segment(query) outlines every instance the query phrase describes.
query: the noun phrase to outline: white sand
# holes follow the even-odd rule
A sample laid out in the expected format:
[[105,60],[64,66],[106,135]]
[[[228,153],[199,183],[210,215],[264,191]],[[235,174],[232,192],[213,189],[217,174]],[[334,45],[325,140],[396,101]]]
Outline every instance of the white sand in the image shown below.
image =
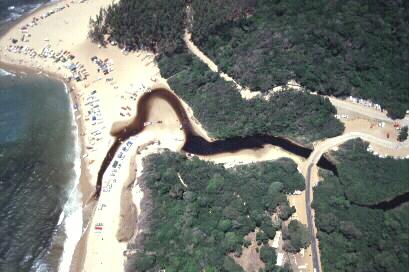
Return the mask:
[[272,160],[276,160],[282,158],[287,158],[292,159],[298,166],[305,160],[301,157],[297,156],[278,147],[271,145],[267,144],[262,148],[254,150],[242,150],[237,152],[231,153],[222,153],[214,155],[203,156],[199,156],[201,159],[215,162],[224,164],[226,168],[232,167],[236,165],[253,163],[258,162]]
[[[124,55],[117,47],[98,48],[97,44],[92,44],[87,38],[89,17],[98,13],[100,7],[105,7],[112,2],[108,0],[94,0],[81,3],[77,1],[62,1],[35,12],[19,23],[0,39],[0,61],[9,64],[19,65],[44,71],[65,78],[70,73],[61,62],[55,63],[53,59],[29,56],[22,53],[9,52],[5,48],[10,45],[13,38],[20,40],[23,35],[20,28],[46,12],[64,6],[64,9],[44,19],[38,20],[37,25],[27,28],[30,35],[27,42],[17,42],[39,53],[46,45],[56,52],[61,50],[68,51],[75,56],[73,62],[82,64],[89,75],[86,80],[79,82],[70,82],[74,89],[73,98],[77,101],[80,115],[77,121],[84,131],[83,159],[86,163],[84,171],[88,170],[90,174],[90,180],[86,181],[94,188],[99,167],[113,139],[110,135],[111,126],[116,122],[130,120],[136,113],[136,102],[131,99],[131,92],[140,91],[135,95],[140,95],[145,87],[152,85],[151,78],[158,77],[159,71],[155,64],[151,63],[154,56],[145,52],[141,52]],[[85,256],[84,271],[121,271],[123,262],[122,252],[126,247],[126,243],[119,243],[115,238],[119,220],[120,200],[121,185],[112,188],[111,195],[101,194],[100,203],[109,202],[109,206],[102,212],[97,210],[89,226],[91,230],[87,242]],[[107,58],[113,62],[114,71],[105,76],[97,71],[97,65],[90,60],[93,55],[103,60]],[[102,120],[92,124],[92,117],[88,113],[95,106],[99,106],[99,115]],[[94,232],[95,224],[104,221],[104,240]],[[118,180],[125,180],[129,172],[129,167],[122,167],[118,174]],[[93,89],[97,91],[92,98],[98,100],[91,105],[85,105],[91,98],[91,93]],[[109,265],[99,266],[105,260],[109,260]],[[107,78],[114,79],[108,82]],[[89,195],[83,199],[89,199]]]
[[261,97],[267,100],[270,99],[271,95],[277,92],[281,91],[285,89],[300,90],[302,89],[299,83],[294,80],[290,80],[285,86],[277,86],[268,91],[264,94],[259,91],[253,91],[248,88],[241,85],[233,78],[219,69],[216,63],[215,63],[208,57],[192,42],[191,37],[191,33],[186,30],[183,38],[189,50],[204,63],[208,66],[210,70],[214,72],[219,73],[220,77],[227,81],[232,83],[236,87],[240,94],[242,98],[247,100],[252,99],[256,97]]
[[[20,40],[23,35],[20,28],[47,11],[64,5],[65,9],[44,19],[39,20],[35,26],[28,28],[28,42],[18,42],[39,54],[46,45],[56,52],[61,50],[68,51],[75,56],[73,62],[81,63],[90,76],[84,81],[71,83],[74,88],[73,98],[77,100],[80,116],[77,121],[84,131],[82,151],[86,169],[90,174],[89,184],[94,188],[99,167],[114,139],[110,134],[113,123],[130,121],[136,113],[136,101],[132,99],[141,95],[146,88],[153,85],[151,78],[158,78],[158,81],[166,85],[165,81],[159,78],[159,69],[152,61],[154,56],[146,52],[139,52],[125,55],[116,47],[99,48],[87,39],[89,17],[97,15],[100,7],[106,7],[112,0],[95,0],[82,3],[75,1],[63,1],[35,12],[14,27],[0,39],[0,61],[5,63],[24,66],[55,74],[63,78],[70,74],[61,62],[56,63],[50,58],[31,57],[22,53],[9,52],[6,47],[10,45],[13,38]],[[112,184],[110,192],[102,192],[94,215],[89,225],[90,229],[85,252],[84,271],[122,271],[125,259],[122,254],[127,244],[119,242],[116,238],[120,219],[120,201],[123,183],[129,175],[129,161],[138,146],[153,140],[160,140],[160,146],[177,151],[183,146],[184,135],[179,129],[180,124],[169,105],[163,101],[154,101],[156,110],[152,111],[150,117],[154,120],[163,120],[162,124],[153,125],[135,138],[134,143],[123,159],[122,166],[115,176],[110,177],[113,168],[108,168],[103,180],[104,185]],[[288,157],[301,164],[301,159],[278,148],[268,146],[256,151],[244,151],[205,158],[231,166],[240,162],[244,163]],[[97,72],[97,65],[90,60],[93,55],[103,60],[107,58],[113,63],[114,71],[105,76]],[[192,110],[183,102],[196,131],[207,139],[211,139],[201,125],[194,119]],[[93,124],[92,117],[88,113],[98,104],[101,120]],[[139,212],[142,195],[135,186],[133,196]],[[103,223],[103,229],[100,233],[94,229],[97,223]],[[241,88],[242,97],[249,99],[245,89]],[[90,100],[95,98],[93,105],[86,105]],[[224,73],[225,80],[234,80],[225,75]],[[90,95],[95,89],[97,94]],[[210,68],[216,69],[210,62]],[[297,83],[289,82],[296,87]],[[112,77],[112,81],[105,80]],[[106,205],[101,210],[102,204]],[[90,196],[84,196],[85,200]]]

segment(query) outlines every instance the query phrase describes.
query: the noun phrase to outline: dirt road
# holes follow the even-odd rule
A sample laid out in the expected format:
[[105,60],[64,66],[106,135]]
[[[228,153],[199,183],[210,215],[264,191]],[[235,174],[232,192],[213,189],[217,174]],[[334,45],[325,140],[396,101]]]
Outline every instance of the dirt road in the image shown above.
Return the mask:
[[[394,122],[394,120],[393,120],[387,116],[385,112],[382,112],[373,108],[369,107],[359,104],[352,103],[351,101],[346,101],[338,98],[332,97],[328,97],[331,103],[338,109],[342,109],[350,111],[355,112],[363,116],[370,117],[368,118],[389,122]],[[398,121],[401,125],[402,126],[408,126],[409,124],[409,117],[404,117],[406,118],[399,120],[395,120]]]
[[[402,143],[394,142],[361,132],[349,132],[339,136],[328,139],[317,144],[304,166],[303,172],[306,182],[306,190],[305,199],[308,227],[311,238],[311,242],[313,265],[316,272],[322,272],[317,239],[315,233],[315,225],[313,212],[311,208],[312,194],[312,190],[314,183],[311,177],[316,175],[312,175],[312,171],[317,171],[316,164],[324,153],[337,146],[349,140],[359,138],[370,143],[381,146],[390,151],[399,149],[405,156],[409,156],[409,140]],[[262,95],[258,92],[252,92],[247,88],[241,87],[233,78],[219,70],[216,64],[199,49],[191,40],[191,33],[185,32],[184,40],[189,50],[213,71],[218,73],[222,78],[235,84],[241,95],[245,99],[250,99],[258,95]],[[369,119],[390,122],[395,122],[385,114],[387,113],[359,104],[355,104],[351,102],[332,97],[328,97],[330,101],[338,110],[342,109],[357,113]],[[399,122],[401,126],[409,126],[409,117],[407,116],[401,120],[394,120]]]
[[315,224],[313,212],[311,208],[312,197],[312,192],[315,182],[312,178],[312,171],[317,171],[316,164],[324,153],[341,144],[352,139],[356,139],[359,138],[372,144],[380,145],[390,150],[399,149],[403,150],[407,156],[409,153],[409,141],[401,143],[392,142],[387,140],[378,138],[372,135],[359,132],[350,132],[337,137],[331,138],[321,142],[317,145],[316,145],[314,149],[304,166],[304,171],[302,171],[306,181],[306,191],[305,198],[308,228],[310,234],[311,240],[312,255],[314,268],[318,272],[322,271],[319,255],[319,250],[315,232]]

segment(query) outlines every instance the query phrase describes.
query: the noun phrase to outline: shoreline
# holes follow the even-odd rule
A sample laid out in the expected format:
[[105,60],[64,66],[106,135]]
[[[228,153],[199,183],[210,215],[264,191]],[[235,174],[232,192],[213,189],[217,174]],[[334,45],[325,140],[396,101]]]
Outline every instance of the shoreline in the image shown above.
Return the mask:
[[[72,18],[75,13],[67,9],[60,14],[43,20],[51,20],[45,26],[43,22],[34,28],[30,28],[33,32],[29,42],[24,44],[35,48],[39,53],[41,47],[45,44],[52,45],[52,49],[56,50],[60,49],[72,52],[75,57],[75,61],[85,65],[86,70],[90,72],[90,78],[78,83],[73,81],[69,82],[64,78],[64,70],[55,69],[62,63],[50,63],[50,59],[44,58],[27,59],[23,54],[19,55],[6,51],[3,46],[7,36],[14,31],[21,35],[18,25],[42,12],[47,8],[51,8],[69,2],[61,1],[46,5],[29,14],[11,26],[7,32],[0,36],[0,66],[8,70],[39,74],[62,81],[67,86],[72,110],[74,114],[80,148],[81,172],[79,178],[78,189],[81,193],[82,213],[82,235],[77,243],[68,270],[73,272],[86,270],[87,265],[99,271],[119,271],[119,267],[124,258],[119,250],[123,248],[124,244],[109,237],[121,229],[121,225],[114,229],[116,221],[103,229],[108,232],[108,237],[96,233],[94,226],[106,219],[121,220],[121,208],[116,210],[121,204],[113,202],[122,201],[123,192],[108,195],[109,201],[103,202],[108,204],[111,213],[106,214],[96,210],[101,202],[94,201],[90,198],[95,189],[95,184],[98,170],[111,144],[114,139],[110,131],[116,124],[131,122],[136,112],[135,106],[136,102],[146,90],[146,85],[150,88],[155,84],[151,77],[162,79],[158,73],[158,69],[156,63],[152,67],[148,62],[152,54],[142,51],[131,52],[128,56],[123,56],[119,49],[110,46],[100,49],[83,36],[88,26],[82,24],[90,18],[98,5],[103,6],[110,1],[104,0],[96,0],[82,4],[70,2],[74,10],[81,11],[78,17]],[[101,132],[101,141],[97,140],[94,149],[95,153],[89,150],[91,136],[96,127],[90,126],[89,115],[85,98],[90,96],[91,90],[99,91],[95,96],[100,100],[101,111],[104,119],[104,128],[98,128]],[[133,202],[136,206],[137,220],[134,236],[140,232],[143,227],[143,215],[148,208],[149,204],[147,200],[148,195],[135,196],[139,181],[137,177],[131,192]],[[115,71],[106,76],[96,72],[96,65],[89,60],[93,56],[97,56],[102,59],[106,58],[115,61]],[[164,126],[156,130],[159,125],[149,126],[148,132],[137,137],[151,136],[151,140],[163,136],[176,135],[176,131],[172,132]],[[193,110],[180,98],[183,108],[187,111],[189,122],[196,128],[200,128],[200,132],[209,139],[206,131],[196,119],[192,119]],[[69,29],[64,33],[57,33],[63,24],[70,24],[72,29],[77,30],[76,26],[80,28],[78,36],[72,37]],[[153,115],[151,120],[164,120],[166,113],[166,109],[160,108],[160,114]],[[101,267],[98,261],[105,261],[109,255],[112,260],[112,266]],[[123,176],[133,168],[124,165],[119,172]],[[270,153],[266,152],[264,159],[268,160],[277,155],[278,151]],[[111,252],[106,252],[102,250],[95,255],[93,251],[103,246],[109,248]],[[226,160],[234,162],[236,154],[226,153],[223,157],[232,157]],[[256,152],[252,154],[244,154],[247,160],[260,153]],[[121,178],[119,183],[125,191],[126,180]],[[102,182],[108,179],[108,170],[104,178]],[[211,156],[203,156],[211,160],[216,160]],[[177,131],[180,126],[172,124]],[[138,94],[141,85],[145,87]],[[7,60],[12,61],[16,63],[6,63]],[[120,108],[130,108],[124,111]],[[138,164],[138,170],[143,167]],[[139,208],[136,203],[139,199]],[[114,216],[119,218],[106,218]],[[73,109],[77,104],[77,110]],[[134,96],[136,100],[130,99]]]
[[[84,233],[85,224],[90,220],[91,215],[86,208],[88,198],[87,196],[91,195],[94,189],[91,183],[91,176],[89,170],[83,157],[86,149],[86,145],[84,137],[86,134],[85,125],[81,117],[82,113],[80,108],[74,109],[74,105],[80,105],[79,101],[80,92],[73,84],[57,73],[38,67],[37,68],[20,63],[19,64],[6,62],[0,59],[0,69],[17,74],[24,74],[41,75],[62,82],[69,99],[69,110],[73,118],[72,123],[75,124],[75,143],[80,152],[75,151],[76,159],[79,159],[79,173],[75,173],[74,180],[68,182],[75,184],[68,196],[67,201],[62,207],[62,211],[60,217],[64,214],[71,197],[80,199],[81,217],[81,235],[78,241],[74,242],[74,248],[69,260],[67,267],[60,267],[64,264],[64,258],[65,246],[71,237],[68,236],[65,223],[66,219],[70,216],[65,214],[63,220],[59,223],[63,224],[65,238],[63,243],[64,247],[58,260],[58,271],[71,271],[77,251],[78,245],[84,240],[83,237],[87,237],[88,230]],[[59,1],[43,3],[37,8],[23,15],[14,21],[6,24],[5,28],[0,33],[0,41],[19,26],[18,25],[49,8],[52,8],[62,3],[64,1]],[[76,172],[77,165],[74,161],[73,171]],[[87,245],[79,247],[85,252]],[[83,263],[82,259],[77,267],[81,268]],[[79,196],[70,196],[79,192]],[[60,226],[57,223],[56,227]]]
[[[79,104],[78,98],[79,92],[74,85],[66,80],[61,76],[55,73],[38,68],[29,67],[21,65],[6,63],[0,60],[0,68],[13,73],[16,74],[22,73],[27,74],[42,75],[51,78],[55,80],[60,81],[66,86],[67,94],[69,96],[70,106],[70,110],[72,112],[76,126],[77,134],[76,136],[80,147],[80,152],[81,162],[80,166],[81,172],[79,179],[88,181],[88,184],[91,185],[89,176],[89,172],[85,166],[85,162],[82,158],[85,152],[85,140],[83,136],[85,133],[85,126],[82,119],[78,118],[81,114],[80,110],[76,110],[73,108],[75,104]],[[84,182],[80,182],[78,187],[82,187],[81,192],[87,192],[92,191],[93,186],[87,187],[88,186],[83,187],[80,185],[84,185]],[[84,204],[86,202],[83,198]]]
[[[120,217],[120,213],[114,212],[108,215],[102,215],[97,209],[96,202],[89,199],[94,191],[97,173],[99,167],[113,138],[110,133],[113,124],[131,121],[127,116],[122,115],[122,107],[130,108],[123,113],[130,117],[135,114],[135,106],[132,102],[132,97],[137,97],[146,90],[146,86],[152,85],[152,78],[158,77],[159,71],[156,65],[152,65],[152,54],[142,51],[131,53],[127,56],[115,47],[98,48],[95,44],[90,43],[87,38],[88,24],[89,17],[97,13],[100,7],[110,4],[108,0],[97,0],[83,3],[63,1],[49,5],[32,13],[18,21],[5,34],[0,37],[0,66],[10,71],[34,74],[39,74],[62,81],[67,86],[71,104],[70,106],[74,113],[78,138],[81,149],[81,170],[78,189],[82,195],[81,201],[83,222],[82,227],[83,232],[75,248],[69,267],[63,270],[75,271],[90,270],[87,268],[98,269],[100,260],[106,260],[108,256],[111,260],[113,272],[123,270],[123,243],[118,243],[115,235],[104,237],[103,248],[110,248],[111,252],[98,251],[98,255],[93,254],[100,246],[93,226],[100,220]],[[54,15],[41,20],[34,27],[29,27],[30,41],[26,43],[18,41],[17,45],[30,47],[40,54],[42,46],[49,44],[53,50],[67,50],[75,56],[75,61],[80,63],[91,74],[81,82],[68,82],[64,76],[68,73],[60,62],[56,63],[48,58],[30,57],[22,52],[12,52],[5,49],[11,43],[11,39],[21,37],[20,26],[30,23],[33,17],[38,16],[46,9],[50,10],[68,3],[70,7],[65,9],[58,15]],[[94,54],[103,59],[112,59],[115,63],[115,70],[106,76],[97,73],[96,65],[89,60]],[[95,96],[97,101],[103,120],[103,125],[93,126],[90,113],[96,106],[86,106],[91,96]],[[79,35],[59,31],[66,24],[70,24]],[[118,196],[110,196],[107,203],[114,208],[122,194]],[[101,130],[101,135],[97,137],[95,143],[90,142],[94,129]],[[110,229],[114,231],[119,227],[114,224]],[[109,271],[109,268],[101,267],[100,271]],[[132,191],[132,200],[137,200]],[[130,169],[122,167],[121,171]],[[108,81],[108,77],[115,80]],[[78,110],[74,110],[74,104]],[[98,91],[95,95],[93,90]]]
[[[85,267],[85,261],[89,258],[88,253],[88,246],[95,246],[89,241],[91,232],[91,227],[89,227],[94,218],[95,201],[90,201],[90,197],[94,191],[93,181],[96,177],[95,165],[99,166],[98,160],[91,167],[92,159],[87,159],[88,155],[92,155],[88,149],[86,137],[90,136],[91,129],[89,122],[85,123],[86,110],[84,105],[85,101],[85,97],[90,91],[86,86],[82,87],[82,83],[70,82],[65,79],[63,70],[58,71],[56,65],[47,65],[47,59],[39,59],[38,57],[34,60],[25,58],[25,56],[4,50],[6,44],[10,44],[10,40],[6,37],[16,37],[21,36],[20,30],[20,26],[30,22],[31,18],[42,13],[47,9],[51,9],[62,4],[59,2],[46,5],[32,13],[28,14],[15,22],[4,34],[0,36],[0,51],[2,52],[0,58],[0,66],[6,70],[14,73],[31,74],[41,74],[47,77],[62,81],[68,90],[70,101],[70,108],[73,112],[73,117],[75,121],[77,137],[80,148],[80,158],[81,164],[80,168],[78,190],[81,194],[81,202],[82,210],[81,212],[83,219],[81,230],[83,232],[78,242],[76,242],[75,249],[71,257],[71,261],[68,267],[61,268],[62,262],[63,251],[58,262],[59,270],[74,271],[82,271]],[[69,4],[74,9],[78,9],[85,6],[89,7],[91,12],[96,12],[100,9],[94,6],[103,5],[109,1],[96,1],[95,3],[77,4]],[[108,50],[104,49],[97,52],[92,52],[84,53],[85,57],[81,59],[81,54],[77,52],[73,53],[78,57],[75,59],[84,63],[89,57],[91,53],[103,54],[114,50],[116,54],[121,53],[119,49],[115,48]],[[152,76],[152,69],[146,71],[143,79],[135,80],[128,75],[128,83],[147,84],[149,85],[149,81]],[[143,57],[150,54],[142,53],[142,60],[138,59],[138,65],[141,72],[143,67],[147,65],[143,61]],[[108,131],[111,125],[117,123],[110,120],[112,114],[108,114],[106,125]],[[112,87],[107,86],[103,88],[96,86],[92,88],[102,91],[107,88],[115,91]],[[74,47],[68,45],[68,50],[73,51],[83,51],[77,49],[74,41]],[[53,16],[53,20],[62,20],[66,15]],[[91,14],[85,12],[82,18],[86,17],[87,22]],[[105,148],[99,144],[101,151],[105,156]],[[107,141],[112,137],[107,135],[102,137]],[[64,245],[66,245],[66,241],[71,238],[67,236]],[[43,26],[39,25],[34,27],[45,27],[42,21]],[[31,37],[29,46],[33,48],[31,42]],[[92,85],[98,85],[94,80]],[[83,28],[89,28],[86,24]],[[44,36],[41,33],[38,37]],[[119,271],[119,266],[115,268]],[[97,45],[91,45],[93,48]],[[86,70],[90,70],[88,66]],[[76,236],[72,238],[76,240]],[[118,253],[122,255],[122,251]],[[99,97],[102,99],[106,97]]]
[[[75,125],[75,142],[79,150],[76,159],[79,159],[79,170],[74,179],[69,181],[69,183],[74,183],[74,186],[68,196],[67,201],[62,207],[62,213],[59,215],[62,216],[70,200],[72,194],[79,193],[80,195],[80,201],[82,220],[81,230],[84,232],[85,223],[89,221],[90,215],[86,208],[89,197],[93,193],[94,189],[91,183],[91,176],[88,169],[87,169],[85,160],[82,158],[85,152],[85,148],[86,144],[84,139],[85,129],[82,119],[80,118],[81,114],[80,110],[75,110],[74,105],[79,104],[78,97],[78,92],[73,84],[72,84],[59,75],[42,69],[7,63],[0,61],[0,68],[17,75],[20,74],[28,74],[44,76],[62,82],[69,99],[70,112],[71,112],[73,120],[72,120]],[[80,239],[75,244],[74,250],[67,268],[60,267],[63,263],[64,249],[59,257],[58,266],[58,271],[64,270],[65,271],[71,271],[71,265],[74,258],[77,246],[85,236],[82,232]],[[65,225],[63,225],[66,237],[63,244],[65,245],[70,238],[67,234]],[[61,223],[64,224],[69,215],[65,215]],[[77,167],[74,161],[74,172],[76,167]],[[58,227],[59,223],[55,226]]]
[[23,21],[35,13],[40,11],[46,8],[59,3],[59,2],[64,0],[52,1],[54,0],[49,0],[48,2],[40,3],[39,4],[40,6],[29,11],[21,15],[21,16],[14,20],[10,21],[6,21],[3,23],[4,29],[1,29],[0,34],[0,39],[4,36],[8,34],[8,32],[12,30],[15,26]]

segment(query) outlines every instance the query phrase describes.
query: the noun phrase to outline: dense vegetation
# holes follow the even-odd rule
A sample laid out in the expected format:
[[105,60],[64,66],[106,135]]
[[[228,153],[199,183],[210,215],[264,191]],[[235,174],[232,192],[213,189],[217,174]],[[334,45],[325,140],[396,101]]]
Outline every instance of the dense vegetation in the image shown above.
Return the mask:
[[168,78],[168,83],[177,94],[192,107],[197,118],[214,137],[223,138],[261,134],[288,137],[306,143],[323,138],[336,136],[343,131],[343,125],[333,116],[336,111],[327,99],[301,92],[287,91],[274,94],[269,101],[259,98],[248,100],[243,99],[233,84],[222,79],[215,73],[209,70],[207,66],[185,51],[184,53],[169,56],[163,55],[157,60],[163,77]]
[[109,35],[110,39],[117,42],[122,46],[134,49],[147,49],[155,51],[168,52],[172,52],[178,48],[182,42],[182,36],[184,32],[185,14],[185,0],[174,0],[170,1],[164,0],[123,0],[111,5],[106,9],[102,9],[96,18],[90,20],[90,37],[95,41],[101,42],[105,35]]
[[390,158],[386,158],[382,159],[375,156],[366,151],[368,144],[361,141],[351,141],[343,145],[345,146],[337,152],[335,156],[340,182],[350,189],[345,192],[348,200],[354,203],[362,205],[368,205],[377,203],[384,200],[387,200],[403,192],[409,191],[409,160],[397,160]]
[[260,255],[260,259],[264,262],[266,266],[265,270],[269,271],[274,269],[275,263],[276,265],[277,257],[275,251],[275,249],[267,245],[262,245],[259,251]]
[[408,137],[408,126],[403,126],[405,127],[402,127],[399,133],[398,137],[398,141],[402,141],[401,142],[405,141]]
[[320,243],[321,259],[323,270],[335,272],[342,271],[406,271],[409,260],[409,202],[390,210],[374,209],[356,205],[353,202],[368,204],[382,201],[393,196],[409,190],[408,161],[398,161],[378,158],[366,153],[366,145],[360,141],[353,141],[343,145],[341,151],[335,154],[338,164],[339,177],[333,176],[328,173],[324,173],[324,179],[315,190],[313,206],[316,211],[316,223]]
[[193,39],[219,66],[224,71],[244,85],[254,90],[266,91],[275,86],[284,84],[291,79],[295,79],[310,90],[332,95],[341,96],[351,95],[372,100],[386,108],[391,117],[402,117],[409,108],[409,76],[409,50],[401,50],[409,47],[409,2],[396,0],[378,0],[369,2],[345,1],[340,0],[330,1],[323,0],[311,1],[287,0],[232,1],[210,0],[208,1],[192,0],[193,17]]
[[[162,268],[168,271],[237,271],[238,267],[227,254],[232,253],[239,257],[243,246],[248,244],[244,239],[245,235],[259,227],[258,236],[266,237],[264,244],[275,236],[275,231],[281,228],[281,221],[289,218],[294,209],[289,207],[285,194],[294,190],[303,190],[305,185],[302,176],[297,172],[295,164],[289,160],[282,160],[237,167],[230,169],[194,158],[190,160],[183,156],[174,153],[167,152],[150,156],[144,161],[143,190],[149,190],[153,203],[153,208],[150,215],[151,221],[148,232],[143,235],[143,250],[139,253],[135,262],[138,270],[143,271],[157,271]],[[262,258],[271,265],[275,258],[271,250],[262,249]],[[273,222],[271,216],[273,212],[278,212],[278,219]],[[273,264],[270,271],[282,271]],[[178,175],[179,173],[187,187],[180,182]]]
[[283,240],[285,241],[284,246],[284,250],[288,251],[289,252],[298,252],[303,248],[307,248],[310,244],[310,238],[309,233],[307,229],[307,227],[297,220],[292,220],[288,225],[288,227],[284,229],[283,236]]
[[295,79],[310,90],[332,95],[343,96],[351,95],[370,99],[386,108],[391,117],[402,117],[409,108],[409,79],[407,75],[409,68],[409,51],[400,49],[409,47],[409,2],[396,0],[376,0],[369,3],[361,3],[351,0],[345,1],[337,0],[328,2],[324,0],[311,1],[249,0],[211,0],[207,1],[195,0],[190,1],[182,0],[171,1],[159,0],[122,0],[102,10],[96,18],[90,20],[90,37],[95,41],[102,42],[105,34],[121,45],[132,49],[145,48],[155,51],[172,53],[182,48],[182,38],[186,22],[186,4],[191,1],[193,20],[192,32],[194,41],[218,64],[221,69],[231,75],[243,85],[248,86],[253,90],[266,91],[277,85],[282,85],[291,79]]
[[[341,123],[332,116],[336,113],[335,108],[325,99],[299,92],[284,92],[273,95],[269,102],[259,98],[248,101],[243,100],[233,85],[225,81],[212,72],[203,64],[190,55],[183,46],[181,37],[183,33],[185,14],[185,8],[184,1],[173,2],[157,0],[153,1],[133,0],[123,0],[110,6],[106,10],[102,9],[96,19],[91,20],[91,28],[90,35],[96,40],[103,39],[105,34],[109,34],[110,38],[122,44],[134,48],[142,48],[147,47],[161,52],[158,60],[162,75],[166,78],[170,77],[168,81],[173,90],[193,108],[198,118],[215,138],[224,138],[262,134],[288,137],[304,143],[308,143],[318,139],[336,136],[344,130]],[[219,12],[213,17],[215,26],[225,20],[236,21],[246,17],[253,9],[256,2],[248,0],[233,1],[229,0],[225,2],[210,1],[207,8],[202,4],[202,9],[215,10]],[[213,24],[209,24],[205,31],[211,31]],[[198,8],[197,3],[191,6]],[[224,13],[230,11],[229,15]]]
[[257,0],[226,0],[222,1],[218,0],[199,1],[193,0],[191,4],[193,18],[192,31],[195,35],[195,37],[204,37],[211,33],[213,33],[216,28],[227,23],[237,22],[238,21],[245,18],[247,14],[252,13],[255,7]]

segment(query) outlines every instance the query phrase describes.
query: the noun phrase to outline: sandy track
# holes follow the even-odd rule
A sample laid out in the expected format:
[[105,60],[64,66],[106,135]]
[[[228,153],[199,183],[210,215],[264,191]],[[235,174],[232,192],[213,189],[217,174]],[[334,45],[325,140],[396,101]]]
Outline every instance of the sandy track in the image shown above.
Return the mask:
[[[257,96],[261,96],[269,99],[269,95],[264,95],[260,92],[252,91],[249,88],[242,86],[233,78],[219,69],[216,63],[211,59],[195,45],[191,39],[192,34],[186,30],[184,36],[184,40],[189,50],[204,63],[214,72],[216,72],[225,80],[233,83],[237,87],[243,99],[250,99]],[[359,104],[355,104],[350,101],[343,100],[335,97],[325,96],[329,98],[330,102],[338,109],[345,109],[350,111],[355,112],[372,119],[389,122],[399,122],[403,126],[409,126],[409,115],[400,120],[393,120],[387,116],[386,112],[379,111],[373,108],[367,107]],[[303,89],[295,80],[289,81],[285,87],[290,88],[297,90]],[[284,86],[278,86],[273,88],[269,92],[271,93],[282,90]]]
[[[384,154],[393,156],[399,153],[400,157],[409,155],[409,140],[403,143],[380,138],[368,133],[367,129],[360,127],[358,131],[346,132],[343,135],[328,139],[314,144],[315,148],[306,162],[303,163],[301,170],[306,180],[305,205],[305,209],[307,217],[307,223],[312,242],[310,247],[307,251],[311,248],[313,268],[315,268],[317,272],[322,271],[319,253],[318,241],[315,234],[316,232],[314,217],[314,212],[311,208],[312,196],[312,189],[318,180],[318,170],[316,164],[323,154],[329,150],[349,140],[359,138],[372,144],[381,146]],[[213,71],[218,73],[224,80],[232,82],[237,88],[243,99],[250,99],[256,96],[261,96],[261,92],[253,92],[237,83],[233,78],[219,70],[218,66],[192,42],[190,33],[186,30],[184,40],[189,50]],[[358,113],[371,120],[378,120],[391,123],[398,122],[403,126],[409,124],[409,117],[399,120],[393,120],[386,115],[386,113],[358,104],[332,97],[328,97],[330,101],[337,109],[347,110]],[[301,86],[294,81],[290,81],[287,86],[301,90]],[[310,266],[307,271],[312,271]],[[265,98],[270,99],[267,95]]]
[[[108,0],[94,0],[83,3],[79,1],[62,1],[46,8],[45,10],[62,5],[69,5],[69,7],[60,12],[40,21],[37,25],[28,29],[30,36],[29,41],[22,44],[38,51],[48,45],[54,50],[69,50],[75,57],[75,62],[82,63],[90,75],[85,81],[72,83],[75,89],[72,94],[78,102],[78,107],[80,114],[77,121],[84,131],[83,140],[84,144],[82,148],[84,166],[90,173],[90,180],[83,180],[90,186],[95,186],[97,171],[113,139],[109,132],[112,125],[116,122],[121,121],[125,122],[130,120],[136,111],[132,105],[136,104],[131,98],[130,92],[144,89],[139,87],[143,85],[150,86],[152,77],[158,77],[158,67],[152,61],[154,56],[146,52],[133,53],[126,56],[116,47],[99,48],[87,39],[89,17],[97,14],[100,7],[104,7],[112,2]],[[94,215],[89,226],[88,236],[83,237],[87,242],[85,253],[78,249],[78,255],[85,255],[84,271],[121,271],[125,260],[122,254],[127,245],[117,240],[116,235],[119,227],[120,203],[122,188],[129,174],[129,167],[126,162],[133,155],[126,155],[121,168],[111,178],[109,170],[104,180],[105,185],[112,185],[111,191],[102,193]],[[14,53],[6,51],[5,47],[10,44],[12,38],[21,39],[22,34],[19,27],[30,22],[34,16],[40,17],[44,9],[29,16],[12,29],[0,39],[0,60],[7,63],[29,67],[55,74],[64,78],[68,73],[61,63],[54,63],[52,59],[42,58],[31,58],[27,55]],[[180,139],[176,144],[172,139],[179,139],[184,135],[173,134],[180,131],[178,123],[170,120],[164,123],[164,127],[154,126],[133,143],[134,147],[149,140],[160,138],[163,147],[176,148],[181,144]],[[86,98],[95,90],[104,121],[101,130],[100,138],[89,152],[91,133],[96,129],[87,118]],[[245,154],[240,153],[238,158],[233,154],[225,154],[231,158],[227,160],[222,156],[218,156],[217,161],[232,165],[239,160],[245,163],[256,161],[276,159],[280,157],[289,157],[299,162],[294,157],[281,151],[269,152],[267,146],[258,153]],[[115,70],[110,75],[105,77],[98,73],[95,64],[89,60],[95,55],[102,59],[108,58],[113,60]],[[190,36],[184,35],[190,50],[204,60],[218,72],[217,66],[198,49],[190,40]],[[151,115],[155,120],[166,117],[166,105],[159,105],[160,111]],[[120,116],[121,107],[128,107],[132,108],[128,112],[130,116]],[[222,73],[223,79],[235,82],[231,77]],[[94,228],[102,222],[102,232]],[[106,81],[107,77],[112,77],[114,81]],[[184,104],[189,112],[194,113]],[[247,99],[245,94],[241,92],[243,97]],[[240,86],[240,91],[246,90]],[[196,126],[201,127],[196,120]],[[139,196],[136,202],[141,201]],[[115,177],[117,182],[112,182]]]
[[373,119],[388,122],[399,122],[402,126],[409,125],[409,117],[406,117],[400,120],[393,120],[387,116],[386,112],[382,112],[373,108],[367,107],[359,104],[355,104],[349,101],[348,101],[333,97],[328,97],[331,103],[338,109],[343,109],[354,112],[358,113],[371,119]]
[[336,147],[350,140],[359,138],[372,144],[376,144],[384,147],[388,150],[392,152],[398,148],[404,155],[409,155],[409,143],[408,141],[401,143],[394,142],[378,138],[372,135],[359,132],[350,132],[340,136],[328,139],[325,140],[316,145],[313,151],[308,159],[305,163],[302,171],[306,181],[306,189],[305,200],[307,217],[308,227],[310,233],[313,264],[317,272],[322,271],[319,254],[318,239],[316,239],[316,230],[314,218],[314,212],[311,207],[311,203],[313,198],[312,192],[314,187],[318,181],[318,169],[316,165],[323,154]]

